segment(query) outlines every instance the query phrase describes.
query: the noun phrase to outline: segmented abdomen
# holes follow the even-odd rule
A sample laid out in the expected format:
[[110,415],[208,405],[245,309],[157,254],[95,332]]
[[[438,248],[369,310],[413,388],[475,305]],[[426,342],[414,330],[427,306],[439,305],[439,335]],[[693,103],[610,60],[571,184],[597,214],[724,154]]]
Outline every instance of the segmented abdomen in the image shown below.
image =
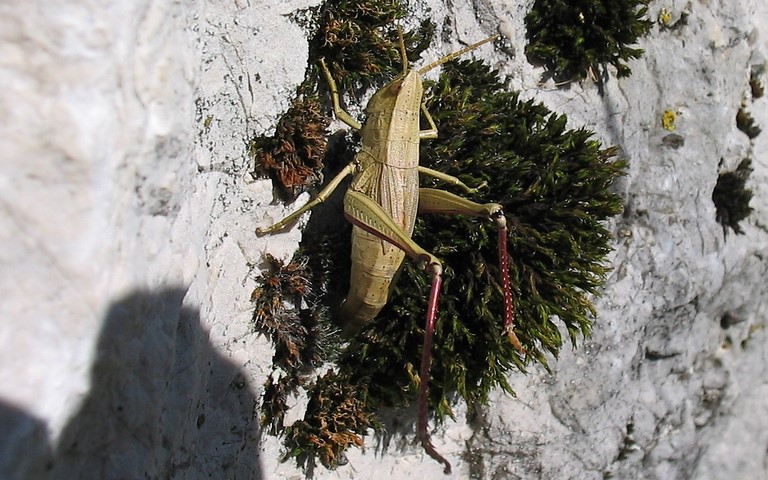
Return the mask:
[[[388,300],[390,292],[403,261],[405,254],[400,248],[355,225],[352,235],[352,265],[350,275],[350,288],[341,310],[340,315],[345,326],[344,334],[352,335],[369,321],[375,317]],[[350,188],[375,200],[382,208],[409,237],[413,232],[418,204],[418,171],[414,168],[399,168],[372,161],[356,178]]]
[[340,315],[344,325],[344,333],[349,336],[353,334],[376,316],[383,307],[387,303],[391,289],[402,264],[405,254],[397,247],[356,226],[354,226],[352,236],[352,265],[350,275],[350,288],[341,310]]

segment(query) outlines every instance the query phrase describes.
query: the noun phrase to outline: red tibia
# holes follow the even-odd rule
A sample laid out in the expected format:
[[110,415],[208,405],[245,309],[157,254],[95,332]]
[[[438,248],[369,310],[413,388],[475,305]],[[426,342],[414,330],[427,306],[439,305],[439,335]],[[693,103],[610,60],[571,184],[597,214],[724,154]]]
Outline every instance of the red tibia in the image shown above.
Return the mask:
[[507,242],[508,230],[505,224],[498,229],[499,243],[499,253],[500,271],[504,297],[504,311],[505,315],[504,328],[505,332],[513,327],[514,315],[514,308],[512,300],[511,288],[508,271],[508,265]]
[[417,436],[427,454],[445,466],[444,474],[451,474],[451,465],[445,458],[438,453],[432,444],[427,429],[428,397],[428,385],[431,363],[431,354],[433,343],[433,336],[435,328],[437,309],[442,284],[441,267],[435,264],[431,265],[433,275],[427,313],[425,332],[420,371],[420,379],[418,397],[418,415]]
[[506,224],[506,220],[502,214],[496,219],[499,226],[498,230],[499,242],[499,254],[500,272],[502,283],[504,298],[504,308],[505,312],[504,331],[512,344],[520,353],[525,353],[525,350],[514,332],[514,307],[512,299],[511,287],[508,270],[508,261],[507,244],[508,230]]

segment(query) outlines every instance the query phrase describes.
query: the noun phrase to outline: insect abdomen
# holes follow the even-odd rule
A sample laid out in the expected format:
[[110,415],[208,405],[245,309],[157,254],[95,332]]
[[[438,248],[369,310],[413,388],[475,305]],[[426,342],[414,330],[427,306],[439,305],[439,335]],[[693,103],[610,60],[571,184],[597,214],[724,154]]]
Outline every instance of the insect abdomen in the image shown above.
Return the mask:
[[352,252],[351,283],[349,291],[340,312],[341,319],[344,325],[344,334],[348,336],[354,335],[357,331],[375,317],[387,302],[395,278],[402,264],[405,253],[397,247],[355,226],[352,235]]

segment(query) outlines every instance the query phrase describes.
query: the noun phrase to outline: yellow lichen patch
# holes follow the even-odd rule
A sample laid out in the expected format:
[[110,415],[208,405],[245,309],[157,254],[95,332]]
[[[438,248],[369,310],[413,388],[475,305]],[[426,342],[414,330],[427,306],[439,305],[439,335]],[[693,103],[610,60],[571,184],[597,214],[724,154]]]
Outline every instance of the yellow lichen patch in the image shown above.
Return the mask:
[[675,123],[677,118],[677,113],[671,110],[667,110],[662,114],[661,121],[662,127],[666,130],[671,131],[675,131],[676,127]]
[[672,19],[672,14],[670,10],[665,7],[661,9],[661,10],[658,17],[658,23],[662,26],[668,26]]

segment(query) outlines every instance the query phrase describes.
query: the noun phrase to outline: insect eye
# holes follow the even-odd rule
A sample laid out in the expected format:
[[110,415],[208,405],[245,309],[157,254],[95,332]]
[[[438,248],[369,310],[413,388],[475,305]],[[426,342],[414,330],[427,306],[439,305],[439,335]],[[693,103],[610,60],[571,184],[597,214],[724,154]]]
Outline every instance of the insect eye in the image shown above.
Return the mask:
[[396,94],[402,89],[403,80],[402,79],[394,81],[390,84],[389,89],[390,92]]

